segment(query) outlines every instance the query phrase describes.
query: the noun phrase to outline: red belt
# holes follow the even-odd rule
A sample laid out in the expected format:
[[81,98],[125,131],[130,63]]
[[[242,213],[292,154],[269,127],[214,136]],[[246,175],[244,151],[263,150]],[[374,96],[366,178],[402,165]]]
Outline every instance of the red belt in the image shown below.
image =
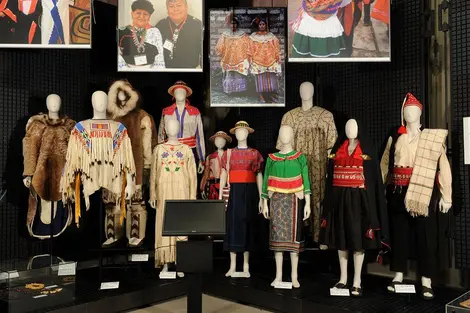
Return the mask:
[[345,167],[335,166],[333,176],[333,186],[337,187],[356,188],[365,188],[365,179],[363,171],[363,167]]
[[392,174],[392,181],[393,185],[398,186],[409,186],[413,170],[413,168],[407,167],[406,168],[400,167],[394,167]]
[[256,181],[256,175],[255,173],[251,171],[241,170],[231,170],[229,174],[229,182],[232,183],[255,183]]
[[180,143],[188,145],[191,148],[195,148],[197,143],[196,140],[196,136],[191,136],[193,137],[179,138],[178,140]]

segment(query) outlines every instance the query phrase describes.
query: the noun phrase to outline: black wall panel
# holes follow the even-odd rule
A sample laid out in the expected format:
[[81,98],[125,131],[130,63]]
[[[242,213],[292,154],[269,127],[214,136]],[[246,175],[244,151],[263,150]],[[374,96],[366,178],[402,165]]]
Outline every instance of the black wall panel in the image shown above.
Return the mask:
[[462,118],[470,115],[469,95],[470,69],[470,22],[469,18],[470,14],[470,2],[465,0],[451,0],[451,16],[450,20],[451,32],[451,77],[452,109],[453,157],[454,189],[454,198],[459,200],[454,204],[454,208],[459,214],[456,220],[455,236],[456,256],[456,264],[458,268],[470,268],[470,184],[469,165],[464,165],[463,134],[463,125]]

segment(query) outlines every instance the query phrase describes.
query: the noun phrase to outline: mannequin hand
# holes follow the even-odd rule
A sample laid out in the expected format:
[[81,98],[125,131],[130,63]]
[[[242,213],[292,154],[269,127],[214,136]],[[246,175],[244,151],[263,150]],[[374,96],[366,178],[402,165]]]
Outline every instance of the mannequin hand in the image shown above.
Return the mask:
[[262,213],[265,219],[269,219],[269,211],[268,204],[267,200],[263,199],[262,201],[263,201],[262,207],[263,205]]
[[132,185],[127,185],[125,189],[125,199],[127,200],[131,200],[131,199],[135,192],[135,190]]
[[205,190],[203,190],[205,189],[201,190],[201,196],[203,200],[207,200],[207,196]]
[[204,162],[199,162],[198,169],[198,174],[202,174],[204,171]]
[[320,250],[327,250],[328,248],[328,246],[326,245],[322,245],[321,243],[320,248]]
[[439,203],[440,212],[444,213],[448,213],[448,212],[452,206],[452,203],[447,202],[442,199],[441,199]]
[[30,188],[31,184],[32,178],[33,177],[29,176],[23,179],[23,184],[24,182],[25,187]]
[[305,221],[306,220],[310,217],[311,213],[311,211],[310,206],[306,205],[305,204],[304,211],[304,216],[303,220]]
[[258,205],[259,213],[260,214],[262,214],[264,209],[263,203],[263,199],[261,197]]
[[149,202],[150,206],[154,209],[156,209],[156,201],[154,200],[150,200]]

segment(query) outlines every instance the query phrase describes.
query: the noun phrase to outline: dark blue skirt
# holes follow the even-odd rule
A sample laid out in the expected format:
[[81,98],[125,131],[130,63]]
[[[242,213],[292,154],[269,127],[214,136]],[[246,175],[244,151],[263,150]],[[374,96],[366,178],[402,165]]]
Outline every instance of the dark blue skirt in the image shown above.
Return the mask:
[[252,251],[256,249],[256,230],[258,223],[258,213],[259,195],[257,185],[256,183],[232,183],[230,186],[230,194],[226,216],[226,234],[224,242],[224,250],[232,252],[239,252]]

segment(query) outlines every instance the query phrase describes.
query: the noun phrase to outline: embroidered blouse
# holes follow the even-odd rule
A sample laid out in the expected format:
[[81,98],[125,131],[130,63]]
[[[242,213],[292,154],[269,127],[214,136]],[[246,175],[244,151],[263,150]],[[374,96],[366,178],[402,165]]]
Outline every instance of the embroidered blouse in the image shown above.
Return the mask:
[[269,155],[266,166],[262,190],[262,198],[269,199],[274,192],[283,193],[295,193],[300,199],[304,199],[304,195],[310,195],[311,193],[306,157],[301,153],[294,150],[286,154],[276,153]]
[[221,158],[218,153],[218,151],[215,151],[207,157],[207,162],[201,182],[200,187],[201,191],[202,190],[204,189],[206,185],[208,180],[213,179],[218,179],[220,178],[221,170],[222,170],[221,163]]
[[281,53],[279,40],[274,34],[270,33],[264,34],[254,33],[250,35],[249,52],[251,60],[251,68],[250,70],[252,74],[262,74],[267,72],[276,73],[282,73],[281,62],[281,58],[280,53]]
[[[243,149],[237,148],[231,150],[230,162],[229,169],[229,183],[249,183],[256,182],[256,174],[261,172],[261,165],[264,160],[261,154],[256,149],[250,148],[245,148]],[[225,151],[222,158],[222,168],[227,170],[227,151]]]
[[232,71],[237,72],[244,75],[248,75],[249,64],[248,57],[249,40],[247,34],[242,31],[233,32],[231,31],[225,31],[221,36],[216,46],[216,53],[222,57],[220,63],[223,71]]

